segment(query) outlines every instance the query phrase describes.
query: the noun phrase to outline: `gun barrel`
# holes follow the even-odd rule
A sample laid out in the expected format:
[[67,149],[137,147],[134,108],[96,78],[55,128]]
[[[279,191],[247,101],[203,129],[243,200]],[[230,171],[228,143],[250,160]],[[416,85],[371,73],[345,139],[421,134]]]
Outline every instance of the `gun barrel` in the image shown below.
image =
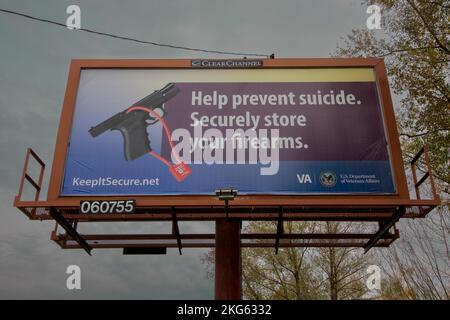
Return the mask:
[[[169,83],[161,89],[154,92],[145,97],[132,105],[131,107],[138,106],[142,106],[154,109],[157,108],[162,108],[163,104],[169,100],[176,95],[177,95],[180,89],[176,87],[173,83]],[[92,137],[96,137],[106,131],[117,126],[129,116],[126,112],[129,108],[124,111],[120,112],[106,120],[88,130]]]
[[162,105],[176,95],[181,90],[174,85],[175,84],[170,83],[165,86],[165,87],[150,94],[132,105],[133,106],[142,106],[154,108],[161,108]]
[[126,117],[126,113],[122,111],[111,117],[102,122],[94,127],[91,127],[91,129],[89,129],[89,133],[90,133],[92,137],[96,137],[106,131],[114,127],[124,120],[124,117]]

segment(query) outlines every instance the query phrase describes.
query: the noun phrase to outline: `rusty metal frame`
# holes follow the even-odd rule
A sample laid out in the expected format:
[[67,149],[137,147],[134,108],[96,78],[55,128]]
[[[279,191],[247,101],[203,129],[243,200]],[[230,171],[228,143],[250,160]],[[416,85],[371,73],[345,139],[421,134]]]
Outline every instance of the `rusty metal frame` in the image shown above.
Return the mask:
[[[67,234],[72,239],[78,244],[80,248],[83,248],[90,256],[92,248],[80,234],[76,231],[75,227],[68,222],[58,211],[58,210],[52,207],[49,211],[52,218],[66,231],[66,235],[63,237],[67,238]],[[78,222],[74,222],[75,225]]]
[[280,206],[279,209],[278,218],[276,235],[275,242],[275,253],[278,254],[279,244],[280,239],[283,235],[284,234],[283,219],[283,207]]
[[181,254],[182,256],[182,245],[181,238],[179,230],[178,222],[176,214],[176,210],[175,207],[173,207],[171,208],[172,214],[172,234],[175,238],[177,241],[178,248],[180,256]]
[[[431,188],[432,198],[440,201],[439,195],[437,194],[433,176],[429,157],[428,146],[424,145],[418,152],[414,158],[412,159],[410,163],[416,199],[421,200],[422,198],[420,188],[425,181],[429,180]],[[419,164],[419,160],[423,157],[424,159],[424,163],[426,168],[424,170],[425,172],[419,180],[417,178],[417,169]],[[431,210],[431,208],[419,206],[418,209],[417,217],[423,217],[427,215]]]
[[402,206],[398,208],[397,208],[393,215],[391,219],[387,221],[378,223],[380,226],[378,231],[369,240],[363,247],[364,249],[364,253],[367,253],[371,248],[375,246],[380,239],[386,234],[405,213],[405,208],[406,207]]
[[[68,206],[61,205],[56,201],[21,201],[23,186],[27,176],[29,157],[33,156],[44,169],[45,165],[33,150],[29,149],[26,155],[24,168],[18,194],[15,198],[14,204],[32,220],[53,220],[57,222],[51,238],[63,248],[67,249],[82,248],[89,254],[93,248],[167,247],[177,247],[181,255],[183,248],[214,247],[214,241],[205,242],[205,240],[214,240],[214,234],[204,235],[180,234],[178,221],[197,221],[229,219],[242,221],[261,220],[277,222],[276,234],[243,234],[241,238],[241,247],[274,247],[276,254],[281,247],[362,247],[365,253],[373,247],[388,246],[400,236],[394,224],[402,217],[410,218],[423,217],[436,206],[439,205],[439,199],[435,191],[434,180],[430,179],[433,192],[433,199],[420,199],[419,186],[426,180],[414,178],[418,200],[407,200],[395,199],[381,203],[360,200],[356,199],[349,205],[337,198],[333,201],[324,201],[320,199],[304,201],[303,206],[281,205],[275,207],[262,205],[256,206],[239,203],[238,198],[233,201],[233,205],[225,204],[208,207],[198,206],[186,206],[154,207],[137,204],[135,213],[115,215],[80,215],[76,204]],[[172,234],[139,235],[135,234],[80,235],[77,230],[78,223],[95,221],[172,221]],[[285,234],[283,228],[283,221],[341,221],[378,222],[379,228],[375,234],[329,234]],[[421,156],[425,155],[428,177],[433,177],[425,146],[412,161],[412,169]],[[57,233],[58,223],[67,232],[63,234]],[[42,180],[41,176],[36,189],[39,193]],[[151,243],[142,243],[143,240],[152,241]],[[418,207],[421,214],[415,213]],[[394,233],[389,232],[394,227]],[[247,240],[257,240],[252,243]],[[44,174],[42,168],[40,176]]]
[[[23,191],[25,185],[25,181],[31,184],[31,186],[35,189],[34,202],[39,202],[39,198],[42,187],[42,185],[45,169],[45,164],[41,158],[30,148],[27,148],[27,150],[22,175],[20,182],[18,194],[15,198],[15,203],[22,201],[22,197]],[[40,170],[39,174],[38,181],[35,181],[28,173],[28,169],[30,161],[31,156],[40,166]],[[36,216],[36,208],[34,208],[29,211],[23,211],[31,220]]]
[[[241,247],[275,247],[275,252],[284,247],[361,247],[367,252],[371,247],[388,246],[400,236],[394,224],[401,218],[421,218],[441,203],[434,184],[427,147],[422,148],[411,162],[416,199],[410,199],[406,179],[384,62],[380,59],[274,59],[264,60],[264,68],[321,68],[370,67],[374,69],[381,103],[396,194],[385,195],[254,195],[236,196],[231,205],[212,195],[158,196],[132,196],[136,201],[136,211],[132,214],[79,214],[79,204],[85,197],[63,197],[60,193],[68,142],[81,70],[87,68],[102,69],[125,68],[191,69],[190,60],[72,60],[57,138],[49,187],[46,201],[39,201],[45,165],[33,150],[28,148],[18,194],[13,204],[32,220],[56,220],[56,226],[50,238],[65,249],[84,248],[88,253],[94,248],[166,247],[177,248],[181,254],[183,248],[214,247],[214,234],[180,234],[178,221],[215,221],[225,219],[243,221],[273,221],[276,225],[276,234],[241,234]],[[108,234],[86,235],[77,233],[78,223],[107,221],[172,221],[172,234]],[[283,221],[329,221],[378,222],[379,230],[372,234],[286,234],[283,229]],[[27,170],[31,156],[41,165],[38,182],[31,178]],[[23,200],[22,194],[25,181],[29,183],[37,190],[33,201]],[[429,178],[432,191],[432,199],[421,199],[420,186]],[[424,155],[426,170],[425,175],[418,179],[416,171],[419,160]],[[107,200],[112,198],[105,196],[90,196],[88,200]],[[58,224],[65,228],[65,233],[58,233]],[[113,199],[129,199],[130,196],[117,197]]]
[[[178,248],[178,241],[174,235],[168,234],[101,234],[91,235],[87,234],[82,236],[92,248],[107,248],[111,249],[115,248],[136,247],[157,247]],[[367,240],[374,235],[365,233],[323,234],[306,234],[297,233],[282,235],[279,248],[294,247],[359,247],[363,248]],[[278,234],[260,233],[245,233],[241,235],[241,246],[249,248],[256,247],[274,247],[274,242]],[[180,237],[184,248],[206,248],[215,246],[215,234],[182,234]],[[64,249],[79,249],[80,245],[65,234],[60,234],[52,239]],[[380,247],[384,247],[388,246],[400,236],[396,228],[393,233],[387,233],[381,236],[375,246]]]
[[[413,200],[401,202],[395,202],[384,205],[369,203],[361,203],[350,205],[342,205],[322,204],[318,202],[309,202],[304,206],[297,206],[283,205],[283,221],[349,221],[374,222],[390,220],[395,210],[400,206],[404,206],[406,210],[405,218],[415,218],[419,217],[416,212],[419,206],[425,210],[430,211],[440,203],[431,198],[430,200]],[[80,215],[76,206],[67,207],[61,206],[57,203],[42,201],[41,203],[31,202],[15,202],[15,206],[28,215],[30,211],[36,210],[35,214],[29,218],[33,220],[53,220],[48,211],[53,207],[58,208],[65,219],[83,222],[144,221],[172,221],[171,207],[162,207],[152,208],[138,203],[134,214],[107,214],[103,215],[87,214]],[[229,206],[228,213],[228,219],[248,220],[276,221],[278,217],[278,207],[242,205]],[[178,221],[213,221],[227,218],[224,208],[218,205],[205,208],[194,206],[176,207]]]

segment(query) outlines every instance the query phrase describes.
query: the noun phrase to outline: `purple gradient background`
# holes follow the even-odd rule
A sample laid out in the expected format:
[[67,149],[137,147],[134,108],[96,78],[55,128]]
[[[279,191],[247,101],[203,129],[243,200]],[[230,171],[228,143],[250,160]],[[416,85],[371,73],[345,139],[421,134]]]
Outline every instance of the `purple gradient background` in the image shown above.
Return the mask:
[[[387,146],[377,91],[376,82],[328,82],[306,83],[175,83],[181,92],[174,98],[167,102],[165,106],[168,113],[166,120],[172,131],[178,128],[184,128],[190,131],[193,137],[191,112],[199,112],[199,116],[228,115],[245,115],[247,110],[252,114],[262,116],[258,129],[280,129],[280,137],[302,137],[302,141],[308,145],[308,149],[280,149],[280,161],[337,161],[388,160]],[[348,94],[354,94],[357,100],[361,100],[361,105],[321,105],[273,106],[269,105],[259,106],[242,106],[232,109],[231,98],[232,94],[287,94],[292,91],[296,97],[294,102],[298,103],[298,94],[315,94],[319,89],[324,95],[331,90],[336,94],[343,90]],[[306,126],[278,127],[266,127],[262,125],[264,116],[275,112],[281,115],[305,115],[307,120]],[[212,95],[214,91],[228,96],[228,104],[221,109],[216,106],[191,106],[191,99],[192,91],[200,91],[204,94]],[[170,150],[168,144],[162,144],[162,155],[169,158]],[[239,127],[220,127],[204,126],[203,131],[212,128],[220,129],[225,137],[225,129]],[[249,128],[241,127],[245,130]]]

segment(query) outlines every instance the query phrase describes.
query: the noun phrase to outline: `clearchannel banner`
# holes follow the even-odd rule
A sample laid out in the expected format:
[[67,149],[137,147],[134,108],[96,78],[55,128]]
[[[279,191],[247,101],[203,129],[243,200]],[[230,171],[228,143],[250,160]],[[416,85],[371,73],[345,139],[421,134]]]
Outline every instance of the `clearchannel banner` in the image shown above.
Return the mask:
[[114,195],[154,195],[213,194],[216,189],[233,187],[241,194],[389,194],[395,192],[378,92],[372,69],[340,69],[246,70],[155,70],[87,69],[82,71],[75,105],[61,194],[65,196]]

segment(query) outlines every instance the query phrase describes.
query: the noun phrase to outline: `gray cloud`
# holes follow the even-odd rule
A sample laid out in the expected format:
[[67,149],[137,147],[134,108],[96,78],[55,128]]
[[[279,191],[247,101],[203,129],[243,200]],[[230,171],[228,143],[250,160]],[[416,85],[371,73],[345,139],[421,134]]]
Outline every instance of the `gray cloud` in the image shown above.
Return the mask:
[[[52,222],[31,222],[11,205],[17,189],[26,148],[30,146],[37,151],[48,165],[46,179],[50,169],[70,58],[142,58],[221,57],[216,55],[197,54],[136,44],[65,29],[0,13],[0,109],[0,182],[0,298],[61,298],[65,299],[80,298],[187,298],[213,299],[213,283],[206,279],[200,257],[205,250],[184,250],[183,256],[178,256],[176,250],[171,250],[167,256],[124,257],[118,250],[95,251],[92,258],[80,251],[61,251],[49,238]],[[350,32],[352,28],[364,28],[366,13],[359,0],[253,1],[147,1],[141,0],[130,2],[103,0],[99,1],[77,1],[82,11],[82,27],[149,40],[210,49],[271,53],[275,52],[278,57],[326,57],[333,51],[340,37]],[[0,7],[64,22],[66,6],[75,2],[52,0],[32,1],[0,0]],[[74,292],[65,289],[66,269],[69,264],[78,264],[82,270],[82,291]],[[158,230],[160,225],[126,225],[105,225],[86,226],[86,231],[123,230],[130,227],[137,232],[145,230]],[[212,231],[212,224],[199,225],[186,223],[181,226],[182,232]]]

